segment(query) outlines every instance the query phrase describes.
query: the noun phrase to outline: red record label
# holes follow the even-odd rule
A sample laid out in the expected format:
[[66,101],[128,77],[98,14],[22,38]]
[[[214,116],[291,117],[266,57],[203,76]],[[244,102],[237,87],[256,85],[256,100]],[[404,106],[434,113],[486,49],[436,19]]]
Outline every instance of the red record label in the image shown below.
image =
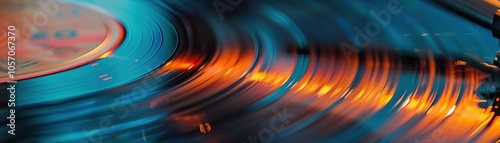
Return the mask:
[[[19,2],[7,3],[11,6],[0,11],[0,44],[6,47],[10,44],[15,44],[15,55],[7,54],[13,49],[5,48],[0,48],[0,82],[5,82],[9,80],[10,72],[14,71],[8,63],[10,59],[15,59],[15,80],[19,80],[36,77],[59,72],[80,66],[91,62],[108,53],[113,51],[122,41],[125,33],[122,25],[111,17],[105,14],[89,8],[81,7],[70,4],[51,1],[53,3],[38,3],[35,1]],[[15,27],[16,30],[9,34],[9,27]],[[9,37],[15,37],[14,42],[12,38],[9,41]]]

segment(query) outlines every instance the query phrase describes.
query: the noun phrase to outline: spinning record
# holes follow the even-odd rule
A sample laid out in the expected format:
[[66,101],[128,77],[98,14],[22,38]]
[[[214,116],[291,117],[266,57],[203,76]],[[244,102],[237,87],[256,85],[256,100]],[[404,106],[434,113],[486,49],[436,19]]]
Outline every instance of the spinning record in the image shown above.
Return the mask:
[[[50,1],[51,5],[59,8],[57,13],[49,17],[47,25],[41,25],[34,31],[30,29],[22,29],[18,42],[23,44],[18,50],[18,59],[34,61],[25,67],[20,67],[16,80],[20,80],[16,83],[16,116],[17,120],[16,133],[24,132],[13,137],[0,136],[1,142],[33,141],[38,142],[77,142],[87,140],[85,134],[92,133],[93,128],[99,128],[100,123],[95,124],[90,120],[86,123],[80,124],[84,116],[90,117],[111,112],[110,107],[117,104],[102,104],[95,101],[111,102],[123,93],[129,93],[133,88],[121,91],[118,87],[126,88],[126,85],[144,77],[163,66],[174,53],[179,43],[178,33],[174,26],[175,19],[165,12],[166,8],[157,3],[137,1],[133,2],[117,3],[113,1]],[[28,8],[7,13],[16,15],[7,17],[8,21],[3,20],[5,24],[16,24],[16,20],[25,16],[31,20],[33,13],[43,12],[43,8],[34,11]],[[61,126],[82,128],[75,132],[62,129]],[[37,3],[31,1],[33,5],[15,7],[17,8],[30,7],[36,8]],[[31,132],[36,125],[36,130],[44,130],[44,132]],[[4,130],[11,129],[7,126],[2,126],[0,129]],[[142,9],[141,12],[130,10],[132,8]],[[1,87],[9,87],[4,82]],[[82,113],[76,110],[87,110]],[[1,81],[5,82],[5,76]],[[61,117],[56,119],[55,115]],[[13,10],[9,8],[5,10]]]
[[[500,98],[481,98],[482,91],[497,91],[496,82],[486,83],[484,79],[498,80],[487,70],[484,59],[493,59],[498,48],[498,40],[493,38],[490,30],[484,27],[484,22],[490,20],[485,15],[475,16],[479,23],[455,12],[456,4],[446,8],[451,1],[440,2],[405,0],[375,0],[371,1],[353,0],[314,1],[232,0],[198,1],[152,0],[148,1],[130,0],[121,1],[101,0],[69,1],[52,1],[51,8],[58,7],[57,13],[46,12],[46,25],[40,13],[48,10],[32,1],[10,2],[2,10],[0,26],[17,25],[23,29],[19,31],[18,67],[16,89],[16,136],[0,136],[0,142],[77,142],[82,143],[105,142],[158,142],[162,143],[197,142],[207,143],[260,142],[492,142],[500,140],[500,122],[497,112]],[[6,76],[2,71],[0,88],[8,88]],[[23,22],[24,17],[32,21],[35,29]],[[0,126],[0,130],[10,130],[9,126]],[[0,68],[5,69],[4,61],[0,61]],[[0,111],[8,113],[8,108],[2,107]],[[458,4],[467,5],[465,0]],[[0,35],[3,41],[7,35]]]

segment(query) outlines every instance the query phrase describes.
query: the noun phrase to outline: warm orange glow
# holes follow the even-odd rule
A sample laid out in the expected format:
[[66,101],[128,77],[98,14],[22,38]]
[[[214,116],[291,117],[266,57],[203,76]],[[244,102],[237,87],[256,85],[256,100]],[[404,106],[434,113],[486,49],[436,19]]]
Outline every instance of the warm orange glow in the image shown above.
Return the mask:
[[455,61],[454,65],[458,65],[456,66],[461,65],[466,65],[467,63],[466,62],[461,60],[456,60],[458,61]]
[[[397,68],[398,64],[397,60],[388,59],[389,56],[367,54],[363,65],[359,65],[355,58],[348,65],[338,70],[322,72],[316,72],[308,71],[304,77],[313,77],[303,79],[294,86],[294,93],[289,96],[296,96],[297,101],[307,100],[311,97],[316,97],[320,100],[308,103],[321,111],[341,99],[343,101],[330,112],[335,115],[341,115],[359,120],[371,117],[375,113],[379,112],[383,107],[390,106],[390,101],[396,101],[400,104],[398,113],[393,116],[391,120],[383,125],[380,130],[390,134],[406,124],[413,119],[419,118],[419,122],[394,142],[402,142],[422,135],[425,141],[435,138],[434,132],[446,132],[446,142],[456,142],[461,141],[454,139],[469,140],[486,126],[492,116],[491,109],[484,109],[477,106],[479,98],[474,93],[475,89],[481,84],[480,79],[484,78],[484,74],[466,67],[465,77],[457,77],[456,70],[456,65],[468,65],[462,61],[447,61],[445,69],[438,69],[442,67],[435,62],[430,55],[424,56],[429,60],[422,60],[414,82],[401,81],[398,76],[403,72]],[[409,83],[413,82],[417,83],[414,88],[408,88],[404,94],[409,95],[405,98],[400,97],[395,91],[400,84],[399,82]],[[480,137],[479,141],[486,142],[498,136],[498,132],[493,130],[500,128],[500,124],[494,124],[486,135]],[[352,86],[356,72],[358,66],[364,66],[363,74],[356,86]],[[337,59],[336,64],[347,63],[341,59]],[[325,76],[333,75],[331,79],[325,80]],[[436,91],[435,86],[442,86],[441,90]],[[445,70],[445,73],[436,73],[440,70]],[[459,99],[459,94],[464,99]],[[324,68],[335,69],[330,67]]]
[[195,62],[183,60],[177,60],[175,61],[171,61],[165,64],[160,71],[167,72],[167,71],[176,70],[190,70],[196,66]]
[[333,87],[328,85],[323,87],[322,87],[319,92],[318,95],[318,96],[322,96],[328,93],[332,88]]
[[[276,104],[291,105],[301,104],[305,106],[303,110],[297,109],[303,118],[316,115],[323,111],[328,111],[323,119],[342,117],[350,121],[365,121],[371,119],[376,115],[390,113],[390,117],[378,127],[377,134],[384,136],[405,129],[393,142],[414,142],[417,137],[423,141],[432,141],[435,136],[432,132],[445,133],[447,139],[441,142],[468,142],[477,134],[477,142],[489,142],[496,141],[500,127],[500,122],[493,123],[489,128],[479,135],[478,131],[486,129],[486,125],[492,117],[491,107],[484,109],[477,106],[479,99],[474,90],[480,85],[484,74],[468,67],[466,63],[449,60],[439,63],[433,58],[431,53],[420,53],[422,57],[419,61],[413,62],[415,67],[411,69],[402,69],[403,65],[408,63],[389,54],[367,48],[361,59],[358,55],[351,55],[348,60],[344,55],[334,56],[327,52],[310,53],[310,58],[319,60],[309,60],[308,67],[299,79],[295,79],[288,85],[284,85],[295,71],[294,56],[289,60],[275,61],[277,66],[262,68],[263,62],[256,61],[251,54],[243,54],[241,50],[228,48],[231,52],[221,52],[218,60],[212,61],[207,64],[201,69],[201,73],[211,73],[197,75],[195,79],[171,92],[166,92],[164,97],[155,100],[152,105],[162,102],[168,102],[168,108],[179,108],[194,104],[204,105],[200,110],[209,107],[213,110],[218,111],[236,112],[240,109],[249,106],[242,103],[255,103],[281,87],[287,86],[291,89],[276,100]],[[242,96],[224,95],[219,96],[231,96],[232,102],[227,102],[220,106],[210,106],[204,103],[208,96],[216,94],[230,86],[236,89],[244,85],[252,85],[243,87],[250,89],[242,91]],[[325,132],[335,132],[342,123],[325,120],[315,124],[321,126],[332,126],[323,128]],[[210,125],[206,125],[204,121],[193,121],[193,126],[200,128],[200,132],[205,133],[211,130]],[[185,63],[193,63],[188,60],[168,62],[168,67],[176,67]],[[249,67],[255,67],[265,70],[255,71],[248,71]],[[467,76],[458,76],[457,72],[462,72]],[[456,65],[464,65],[464,68],[456,68]],[[241,84],[234,85],[235,81],[242,81]],[[235,122],[244,124],[245,120]]]
[[253,73],[249,76],[248,80],[272,84],[275,85],[279,85],[285,81],[287,79],[284,76],[273,73],[269,73],[255,72],[257,73]]
[[101,59],[109,57],[111,54],[112,56],[112,51],[109,51],[103,54],[99,57]]
[[260,81],[260,80],[264,79],[265,75],[262,73],[255,73],[251,75],[249,79],[250,80],[256,81]]
[[496,0],[483,0],[483,1],[488,3],[498,8],[500,8],[500,1]]
[[200,123],[199,126],[200,132],[205,134],[211,131],[211,125],[208,123]]
[[449,116],[455,111],[456,107],[457,106],[453,106],[448,112],[446,116],[448,117]]

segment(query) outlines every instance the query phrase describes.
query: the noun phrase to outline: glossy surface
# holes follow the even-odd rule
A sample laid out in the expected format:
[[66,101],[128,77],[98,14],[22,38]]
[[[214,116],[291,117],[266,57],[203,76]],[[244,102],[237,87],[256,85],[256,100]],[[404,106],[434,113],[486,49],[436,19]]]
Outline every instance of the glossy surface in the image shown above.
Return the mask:
[[[103,55],[100,60],[81,67],[56,74],[20,81],[18,97],[20,119],[24,119],[17,129],[23,134],[16,139],[29,142],[193,142],[426,142],[494,142],[500,139],[500,123],[490,110],[491,106],[485,109],[478,106],[482,101],[474,92],[486,75],[469,65],[479,65],[483,58],[493,57],[498,49],[498,40],[493,38],[489,30],[431,1],[400,0],[400,6],[394,7],[384,0],[365,1],[357,0],[315,1],[232,1],[232,3],[208,1],[125,1],[118,3],[111,1],[86,0],[73,3],[103,10],[122,23],[127,32],[122,45],[114,51]],[[381,21],[371,15],[371,12],[388,14],[390,18]],[[216,9],[222,6],[232,8],[219,15]],[[7,139],[0,135],[0,140]]]

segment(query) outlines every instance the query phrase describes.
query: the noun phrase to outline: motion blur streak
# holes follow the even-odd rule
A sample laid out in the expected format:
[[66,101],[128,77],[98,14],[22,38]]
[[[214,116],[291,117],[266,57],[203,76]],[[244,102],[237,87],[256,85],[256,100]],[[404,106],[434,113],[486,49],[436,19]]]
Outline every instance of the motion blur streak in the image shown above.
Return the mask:
[[[482,101],[474,92],[486,75],[470,66],[474,60],[461,63],[456,60],[480,59],[496,52],[498,48],[498,41],[491,37],[491,31],[458,15],[430,1],[399,0],[402,12],[391,16],[391,21],[384,27],[369,13],[387,10],[388,0],[338,0],[312,1],[244,0],[236,6],[226,3],[232,8],[220,15],[214,9],[214,3],[227,1],[184,0],[142,1],[121,1],[85,0],[71,3],[96,8],[109,14],[122,23],[126,31],[126,38],[117,49],[104,54],[101,59],[91,64],[56,74],[25,80],[19,83],[18,103],[19,115],[19,132],[26,134],[17,139],[28,142],[163,142],[167,143],[190,142],[212,143],[241,142],[417,142],[494,142],[500,139],[500,122],[494,118],[489,108],[479,108],[478,103]],[[374,34],[373,29],[377,26],[365,26],[374,23],[380,25],[378,34]],[[361,40],[372,41],[362,48],[358,45]],[[33,128],[44,132],[30,132]],[[0,142],[8,142],[0,135]],[[105,123],[110,126],[101,127]]]

